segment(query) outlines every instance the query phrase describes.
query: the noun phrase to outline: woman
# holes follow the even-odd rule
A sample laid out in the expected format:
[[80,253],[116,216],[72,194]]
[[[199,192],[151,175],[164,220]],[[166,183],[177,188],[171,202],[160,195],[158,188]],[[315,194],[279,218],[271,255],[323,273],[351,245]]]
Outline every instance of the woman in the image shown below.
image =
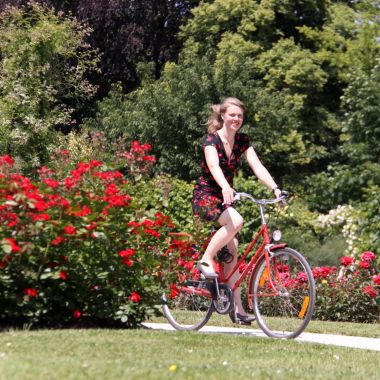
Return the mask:
[[[212,113],[208,121],[208,134],[203,143],[202,175],[198,178],[194,190],[192,204],[194,216],[205,221],[217,221],[220,227],[211,239],[199,264],[198,268],[206,278],[217,278],[213,265],[213,260],[219,250],[225,246],[233,256],[233,261],[226,265],[226,272],[230,271],[236,264],[238,240],[235,236],[243,226],[243,218],[235,209],[232,204],[234,199],[233,180],[236,170],[240,163],[243,152],[248,163],[257,178],[273,191],[276,197],[280,196],[281,192],[270,174],[260,161],[249,141],[248,135],[238,132],[243,122],[245,107],[241,101],[235,98],[227,98],[220,104],[212,106]],[[242,305],[240,287],[234,291],[235,309],[230,315],[234,323],[250,324],[254,318],[248,317]],[[238,274],[235,274],[235,278],[231,278],[230,284],[234,283]]]

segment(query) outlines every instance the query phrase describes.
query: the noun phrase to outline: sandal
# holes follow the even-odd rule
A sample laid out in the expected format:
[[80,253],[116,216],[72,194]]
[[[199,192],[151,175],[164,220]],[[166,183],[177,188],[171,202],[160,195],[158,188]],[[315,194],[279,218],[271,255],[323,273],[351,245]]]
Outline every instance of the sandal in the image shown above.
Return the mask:
[[218,278],[218,274],[211,268],[210,267],[207,263],[203,262],[198,262],[197,267],[198,270],[202,273],[204,277],[210,279],[214,279]]
[[257,319],[253,316],[251,317],[247,315],[242,315],[238,313],[235,313],[232,309],[229,313],[230,318],[233,323],[244,325],[251,325],[252,322],[256,320]]

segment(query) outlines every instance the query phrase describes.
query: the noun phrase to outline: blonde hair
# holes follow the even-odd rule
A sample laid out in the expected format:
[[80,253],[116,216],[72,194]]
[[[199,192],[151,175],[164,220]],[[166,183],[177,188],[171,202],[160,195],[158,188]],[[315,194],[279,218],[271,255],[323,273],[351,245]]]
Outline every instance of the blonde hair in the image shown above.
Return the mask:
[[236,106],[242,109],[243,112],[245,112],[246,108],[244,104],[239,99],[232,97],[228,97],[223,100],[220,104],[215,104],[211,106],[212,112],[206,124],[208,127],[208,133],[213,133],[223,127],[223,120],[221,116],[225,113],[228,107],[232,105]]

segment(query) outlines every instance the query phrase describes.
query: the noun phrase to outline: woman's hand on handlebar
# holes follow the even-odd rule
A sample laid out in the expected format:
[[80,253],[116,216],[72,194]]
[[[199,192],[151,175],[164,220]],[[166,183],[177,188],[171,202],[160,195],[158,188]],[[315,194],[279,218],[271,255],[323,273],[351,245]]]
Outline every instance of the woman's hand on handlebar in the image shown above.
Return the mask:
[[277,187],[274,191],[274,195],[275,195],[277,199],[280,198],[280,197],[282,194],[281,190],[278,188]]
[[286,200],[285,200],[288,194],[286,191],[282,191],[279,189],[275,189],[274,193],[275,193],[276,198],[279,199],[281,198],[280,207],[282,210],[286,205]]
[[231,187],[227,187],[222,189],[223,201],[224,204],[229,204],[233,203],[234,199],[234,191]]

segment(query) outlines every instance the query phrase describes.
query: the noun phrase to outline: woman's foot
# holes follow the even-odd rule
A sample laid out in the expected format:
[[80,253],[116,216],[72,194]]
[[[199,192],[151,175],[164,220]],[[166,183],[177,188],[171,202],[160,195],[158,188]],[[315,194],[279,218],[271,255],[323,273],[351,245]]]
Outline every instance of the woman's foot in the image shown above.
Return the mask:
[[206,262],[198,262],[197,267],[198,270],[202,273],[205,278],[211,279],[215,279],[219,276],[218,275],[214,270],[212,266],[211,266]]
[[231,310],[229,314],[230,318],[233,323],[244,325],[251,325],[252,322],[255,321],[256,318],[253,316],[251,317],[245,314],[241,314],[236,312],[236,314],[234,310]]

